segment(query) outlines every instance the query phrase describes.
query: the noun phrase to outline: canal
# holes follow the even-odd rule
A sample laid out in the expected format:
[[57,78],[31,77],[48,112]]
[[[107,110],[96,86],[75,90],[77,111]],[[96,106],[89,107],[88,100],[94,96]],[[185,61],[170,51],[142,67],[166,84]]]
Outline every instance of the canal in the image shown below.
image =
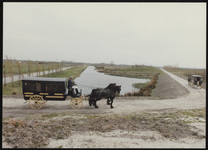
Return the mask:
[[110,83],[116,83],[116,85],[121,85],[121,88],[120,95],[124,95],[126,93],[136,91],[140,91],[132,86],[133,83],[145,83],[151,81],[148,79],[141,79],[133,78],[121,77],[117,76],[105,75],[104,73],[100,73],[96,71],[94,66],[89,66],[83,71],[81,75],[74,80],[77,85],[79,89],[82,89],[82,93],[83,95],[90,94],[92,90],[92,89],[99,88],[103,88],[107,87]]

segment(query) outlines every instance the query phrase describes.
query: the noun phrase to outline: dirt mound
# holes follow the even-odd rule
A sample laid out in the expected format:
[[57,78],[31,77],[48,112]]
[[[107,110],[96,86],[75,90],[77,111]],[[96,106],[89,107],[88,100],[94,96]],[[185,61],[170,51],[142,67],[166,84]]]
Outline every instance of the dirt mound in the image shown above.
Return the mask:
[[[149,115],[145,114],[136,114],[114,115],[109,116],[107,115],[98,116],[92,115],[87,115],[87,118],[79,117],[70,117],[56,118],[44,121],[39,118],[34,119],[26,121],[11,120],[7,122],[3,122],[3,135],[5,139],[4,141],[8,143],[14,147],[12,148],[35,148],[46,147],[49,143],[49,139],[67,139],[70,135],[72,131],[77,132],[86,132],[90,131],[103,132],[110,132],[113,130],[136,131],[156,131],[160,133],[164,138],[173,139],[185,138],[191,136],[199,138],[205,138],[204,136],[193,132],[192,128],[196,129],[197,128],[184,123],[184,122],[178,118],[168,118],[170,113],[171,112],[164,112],[161,114],[153,114]],[[178,112],[172,112],[173,114]]]

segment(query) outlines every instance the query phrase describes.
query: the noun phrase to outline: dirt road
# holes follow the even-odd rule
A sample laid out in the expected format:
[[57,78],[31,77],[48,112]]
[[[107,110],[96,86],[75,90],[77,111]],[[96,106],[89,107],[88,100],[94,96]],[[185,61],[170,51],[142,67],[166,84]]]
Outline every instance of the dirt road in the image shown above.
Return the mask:
[[[72,122],[67,123],[71,124],[70,129],[70,136],[59,140],[52,138],[48,138],[48,144],[44,147],[56,148],[60,147],[65,148],[87,148],[91,147],[104,148],[112,148],[110,147],[119,148],[205,148],[205,117],[199,114],[201,109],[205,109],[206,105],[206,90],[189,86],[186,80],[180,78],[164,70],[162,70],[187,89],[190,93],[187,95],[179,97],[176,99],[168,99],[158,100],[154,99],[134,98],[117,97],[113,102],[114,109],[110,109],[110,105],[106,105],[106,100],[97,101],[98,109],[89,106],[88,101],[84,101],[82,109],[72,109],[70,106],[70,100],[64,101],[50,101],[45,104],[41,110],[32,110],[28,103],[24,103],[24,99],[7,98],[3,98],[3,118],[25,119],[30,118],[35,118],[39,123],[43,115],[54,113],[59,115],[48,119],[49,121],[58,123],[66,121],[66,119],[75,118]],[[195,116],[184,116],[186,111],[190,113],[195,112]],[[167,124],[175,125],[169,127],[165,133],[164,130]],[[101,118],[108,120],[107,124],[103,123],[100,119]],[[10,143],[10,146],[3,142],[3,147],[12,147]],[[129,123],[124,127],[120,127],[121,123],[124,124]],[[184,119],[186,121],[190,121],[190,123],[183,124]],[[155,122],[162,129],[154,126]],[[146,116],[146,119],[138,119],[138,118]],[[166,122],[168,118],[173,123]],[[172,129],[175,129],[174,133],[170,133]],[[83,121],[86,125],[86,128],[83,127]],[[200,110],[200,111],[191,111],[194,109]],[[129,118],[126,120],[121,120],[125,118]],[[155,118],[160,118],[159,120],[155,120]],[[84,118],[88,118],[85,120],[81,120]],[[136,117],[138,121],[134,121]],[[110,120],[115,120],[112,122],[108,121]],[[142,126],[144,122],[146,125]],[[100,124],[96,122],[102,122]]]

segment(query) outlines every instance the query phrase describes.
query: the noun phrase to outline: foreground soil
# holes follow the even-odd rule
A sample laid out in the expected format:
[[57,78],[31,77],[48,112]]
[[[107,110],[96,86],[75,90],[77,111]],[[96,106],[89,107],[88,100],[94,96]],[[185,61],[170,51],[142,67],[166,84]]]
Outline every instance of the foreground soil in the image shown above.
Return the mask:
[[157,87],[154,89],[152,97],[117,97],[113,102],[114,109],[110,109],[110,105],[106,105],[106,100],[98,101],[98,109],[89,106],[88,101],[84,100],[82,109],[72,109],[70,106],[70,100],[59,102],[47,102],[42,109],[38,110],[31,109],[28,103],[24,103],[23,98],[17,96],[3,97],[3,111],[2,134],[3,148],[113,148],[188,148],[205,148],[205,125],[206,121],[205,96],[205,92],[201,89],[191,89],[189,90],[170,77],[168,74],[159,76]]

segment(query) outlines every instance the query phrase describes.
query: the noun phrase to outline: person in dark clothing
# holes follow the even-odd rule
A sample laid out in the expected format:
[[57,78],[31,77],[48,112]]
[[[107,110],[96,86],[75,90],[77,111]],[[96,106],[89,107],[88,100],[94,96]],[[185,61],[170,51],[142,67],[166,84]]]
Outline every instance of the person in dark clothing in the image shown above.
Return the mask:
[[69,96],[70,94],[73,98],[75,95],[74,90],[72,88],[73,85],[75,85],[73,81],[72,82],[73,78],[71,75],[68,81],[68,86]]
[[73,78],[71,75],[68,81],[68,89],[71,89],[74,84],[73,80],[72,82]]

